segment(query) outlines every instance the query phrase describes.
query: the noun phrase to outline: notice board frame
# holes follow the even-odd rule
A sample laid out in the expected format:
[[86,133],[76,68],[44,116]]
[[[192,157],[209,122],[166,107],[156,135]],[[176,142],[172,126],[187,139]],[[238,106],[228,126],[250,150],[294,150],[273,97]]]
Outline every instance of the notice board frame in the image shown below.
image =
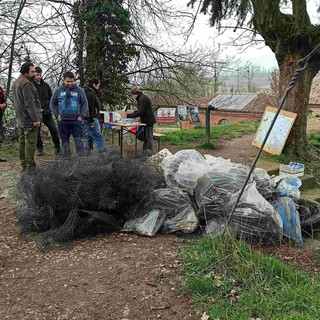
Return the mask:
[[[280,155],[284,147],[289,134],[296,118],[297,114],[285,110],[281,110],[274,125],[267,141],[263,149],[265,151],[274,155]],[[253,140],[252,145],[261,148],[262,143],[273,119],[277,111],[277,109],[268,105],[265,110]]]

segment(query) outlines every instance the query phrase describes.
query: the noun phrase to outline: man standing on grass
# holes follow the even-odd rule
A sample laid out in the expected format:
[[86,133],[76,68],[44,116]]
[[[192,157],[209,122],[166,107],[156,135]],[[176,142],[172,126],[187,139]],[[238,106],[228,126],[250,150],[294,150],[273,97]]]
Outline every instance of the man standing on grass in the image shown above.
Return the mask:
[[[58,134],[58,130],[54,121],[50,107],[50,101],[52,94],[51,86],[42,79],[42,69],[38,66],[35,68],[36,72],[35,77],[33,83],[38,93],[41,105],[42,111],[42,120],[43,124],[47,126],[51,135],[54,146],[54,154],[60,154],[61,150],[60,149],[60,142]],[[44,153],[43,146],[43,142],[41,138],[41,126],[38,131],[37,141],[37,145],[38,155],[43,155]]]
[[12,96],[18,124],[19,136],[19,154],[22,168],[22,172],[36,165],[34,158],[36,147],[38,129],[41,125],[42,118],[41,111],[41,107],[37,91],[31,81],[33,81],[35,73],[36,73],[34,65],[30,62],[25,62],[20,69],[20,75],[12,86]]
[[50,107],[53,114],[58,119],[58,127],[63,148],[64,155],[71,155],[70,144],[70,136],[72,135],[74,139],[77,154],[82,154],[84,150],[82,139],[83,135],[83,118],[88,114],[88,104],[86,96],[83,89],[76,85],[73,72],[68,71],[63,74],[64,84],[58,87],[54,92],[50,102]]

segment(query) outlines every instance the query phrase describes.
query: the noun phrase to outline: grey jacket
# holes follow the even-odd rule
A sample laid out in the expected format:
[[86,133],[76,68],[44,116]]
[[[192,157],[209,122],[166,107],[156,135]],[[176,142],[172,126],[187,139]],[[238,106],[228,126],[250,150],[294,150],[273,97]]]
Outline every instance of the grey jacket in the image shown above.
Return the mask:
[[19,125],[29,126],[33,126],[34,122],[42,121],[41,106],[37,91],[34,86],[25,75],[21,74],[13,84],[12,89],[12,97],[15,109],[17,121]]

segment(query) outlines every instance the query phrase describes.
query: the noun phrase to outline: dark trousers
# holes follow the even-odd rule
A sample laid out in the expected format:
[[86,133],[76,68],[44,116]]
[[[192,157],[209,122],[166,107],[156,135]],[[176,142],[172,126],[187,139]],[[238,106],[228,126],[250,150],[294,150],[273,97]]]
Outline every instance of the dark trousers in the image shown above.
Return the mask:
[[154,143],[153,138],[153,125],[151,126],[146,126],[144,131],[145,133],[145,140],[143,144],[143,154],[145,154],[149,156],[154,154],[153,147]]
[[[53,118],[52,114],[44,114],[43,117],[43,121],[42,119],[43,124],[47,126],[51,135],[54,146],[58,149],[60,149],[60,143],[57,126],[56,125]],[[37,142],[37,149],[43,149],[43,142],[41,138],[41,126],[38,131]]]

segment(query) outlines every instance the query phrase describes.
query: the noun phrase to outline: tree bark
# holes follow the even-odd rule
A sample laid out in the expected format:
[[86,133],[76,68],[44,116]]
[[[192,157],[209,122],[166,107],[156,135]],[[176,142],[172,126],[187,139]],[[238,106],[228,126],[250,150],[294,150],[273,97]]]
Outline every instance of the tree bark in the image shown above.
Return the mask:
[[[309,102],[309,98],[312,81],[317,72],[314,68],[307,67],[300,75],[295,85],[290,92],[283,109],[297,114],[296,120],[288,137],[283,153],[293,160],[295,158],[300,159],[310,159],[314,151],[308,141],[307,134],[307,109]],[[297,66],[297,61],[302,58],[299,54],[287,54],[280,66],[280,78],[281,92],[284,94],[287,89],[290,82],[291,82]]]
[[[305,0],[292,0],[293,10],[291,15],[280,12],[280,2],[271,0],[252,0],[254,11],[254,15],[253,22],[256,29],[262,36],[267,44],[275,54],[279,66],[280,74],[280,89],[281,95],[283,95],[294,75],[298,61],[311,52],[317,43],[319,33],[315,31],[307,13]],[[313,150],[311,146],[308,142],[307,133],[307,110],[312,81],[319,70],[319,55],[317,54],[310,62],[309,66],[301,73],[297,82],[289,94],[284,109],[288,111],[296,113],[297,117],[287,140],[283,153],[292,159],[297,158],[303,159],[304,158],[308,159],[312,156]]]

